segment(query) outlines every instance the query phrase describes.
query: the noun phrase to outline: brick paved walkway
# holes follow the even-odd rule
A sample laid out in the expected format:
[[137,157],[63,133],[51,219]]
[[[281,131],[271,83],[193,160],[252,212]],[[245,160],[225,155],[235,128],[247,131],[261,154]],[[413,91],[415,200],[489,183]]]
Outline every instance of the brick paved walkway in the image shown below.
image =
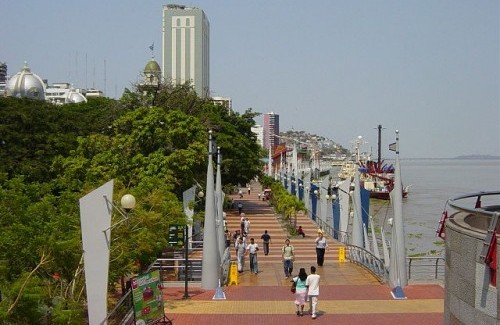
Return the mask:
[[[338,249],[341,245],[328,237],[330,249],[326,252],[324,267],[317,267],[321,280],[318,318],[313,321],[309,315],[301,317],[295,315],[294,297],[290,290],[290,279],[285,279],[281,258],[281,248],[287,235],[267,202],[258,200],[257,194],[260,189],[260,184],[253,184],[250,196],[245,192],[243,200],[234,196],[235,202],[242,201],[244,211],[251,222],[249,237],[254,237],[261,248],[258,255],[259,274],[250,274],[248,258],[246,260],[245,270],[239,277],[237,286],[224,287],[226,300],[212,300],[216,290],[204,290],[190,283],[189,299],[182,299],[185,287],[164,289],[164,297],[166,314],[175,325],[192,324],[236,324],[240,325],[253,324],[357,324],[443,324],[443,288],[437,284],[417,285],[410,285],[405,288],[406,300],[393,300],[388,285],[381,284],[365,269],[349,262],[338,262]],[[289,238],[295,249],[296,258],[293,275],[296,275],[300,267],[304,267],[309,274],[310,265],[316,265],[316,258],[314,242],[317,228],[306,216],[298,216],[298,225],[302,226],[306,234],[305,238],[299,237]],[[239,229],[238,210],[227,211],[228,228],[232,231]],[[272,238],[269,256],[263,254],[261,236],[266,229]]]

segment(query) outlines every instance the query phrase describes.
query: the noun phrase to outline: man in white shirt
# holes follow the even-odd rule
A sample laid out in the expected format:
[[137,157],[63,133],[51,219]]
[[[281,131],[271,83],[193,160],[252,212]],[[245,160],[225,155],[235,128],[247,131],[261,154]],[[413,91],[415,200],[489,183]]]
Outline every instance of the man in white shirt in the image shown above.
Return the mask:
[[253,237],[250,240],[250,244],[248,244],[246,249],[249,254],[250,260],[250,269],[251,273],[255,273],[256,274],[258,273],[258,269],[257,252],[259,250],[257,242],[256,244]]
[[306,282],[306,286],[308,289],[309,309],[312,316],[312,319],[316,319],[317,315],[317,306],[319,293],[319,289],[320,277],[316,272],[316,268],[312,265],[310,269],[311,270],[311,274],[307,276]]
[[236,251],[237,257],[237,264],[238,272],[243,272],[245,260],[246,246],[243,240],[243,238],[241,235],[235,244]]

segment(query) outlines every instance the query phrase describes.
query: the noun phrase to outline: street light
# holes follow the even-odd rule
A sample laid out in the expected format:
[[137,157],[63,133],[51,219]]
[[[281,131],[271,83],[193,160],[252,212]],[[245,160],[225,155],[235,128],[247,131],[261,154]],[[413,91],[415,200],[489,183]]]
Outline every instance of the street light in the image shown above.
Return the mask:
[[[108,243],[108,249],[110,245],[110,238],[108,238],[108,231],[113,229],[122,223],[129,220],[129,214],[132,209],[135,208],[136,202],[135,197],[131,194],[126,194],[122,196],[120,201],[121,207],[117,206],[113,201],[108,199],[107,195],[103,195],[104,199],[105,199],[106,203],[116,210],[123,218],[123,219],[116,223],[110,225],[107,229],[102,230],[105,236]],[[112,211],[112,209],[109,210]]]
[[[87,294],[87,305],[90,324],[99,324],[106,318],[107,312],[107,290],[109,269],[110,241],[109,239],[112,229],[129,219],[128,213],[135,207],[135,198],[129,194],[123,196],[121,202],[123,206],[119,207],[112,202],[113,192],[113,180],[111,180],[79,199],[80,207],[80,220],[84,257],[85,283]],[[111,219],[113,210],[118,211],[123,218],[122,220],[112,225]]]
[[127,214],[128,213],[134,208],[136,204],[136,200],[134,196],[130,194],[126,194],[124,195],[123,195],[120,202],[121,202],[121,206],[124,210]]

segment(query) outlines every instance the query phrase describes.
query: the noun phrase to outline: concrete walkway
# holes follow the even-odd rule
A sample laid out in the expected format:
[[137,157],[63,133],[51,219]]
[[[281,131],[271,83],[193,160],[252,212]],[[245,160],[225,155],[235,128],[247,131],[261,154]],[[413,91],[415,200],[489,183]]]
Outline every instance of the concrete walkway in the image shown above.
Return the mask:
[[[285,278],[281,257],[281,249],[287,236],[280,222],[267,202],[259,200],[257,195],[261,189],[259,184],[253,184],[250,196],[245,192],[243,199],[233,195],[235,202],[242,201],[243,211],[251,222],[249,236],[254,238],[261,248],[258,254],[259,274],[249,273],[249,262],[247,257],[244,272],[239,275],[238,284],[224,288],[226,300],[212,300],[216,290],[205,290],[192,286],[189,290],[189,299],[183,300],[184,288],[164,288],[165,312],[175,325],[190,324],[236,324],[240,325],[253,324],[379,324],[443,324],[443,303],[444,291],[441,286],[434,284],[409,285],[405,289],[407,300],[394,300],[387,285],[381,284],[365,269],[349,262],[338,262],[338,249],[342,245],[328,237],[329,249],[326,253],[324,267],[317,267],[317,273],[321,276],[320,295],[318,306],[318,319],[312,320],[309,314],[299,318],[295,313],[294,296],[290,291],[291,281]],[[302,226],[306,234],[305,239],[301,236],[290,238],[296,254],[293,275],[298,273],[299,268],[304,267],[308,274],[311,265],[316,265],[315,240],[317,228],[306,216],[298,216],[297,224]],[[233,232],[240,227],[238,211],[226,211],[229,230]],[[272,241],[269,256],[263,254],[261,236],[267,229]]]

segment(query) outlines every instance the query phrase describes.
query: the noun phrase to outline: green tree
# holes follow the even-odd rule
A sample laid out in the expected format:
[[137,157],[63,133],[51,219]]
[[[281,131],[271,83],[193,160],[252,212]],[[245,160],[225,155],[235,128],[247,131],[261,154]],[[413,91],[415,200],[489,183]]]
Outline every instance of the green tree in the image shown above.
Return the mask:
[[[250,129],[254,124],[255,113],[249,110],[242,115],[228,113],[225,109],[195,95],[190,86],[182,85],[161,88],[155,95],[156,107],[140,93],[127,91],[120,101],[100,99],[77,105],[55,106],[42,102],[0,97],[0,143],[5,150],[0,151],[0,290],[4,299],[0,304],[0,323],[42,323],[47,310],[51,310],[51,322],[55,324],[81,323],[85,303],[81,240],[78,199],[110,179],[115,179],[114,197],[117,202],[124,193],[131,193],[138,198],[138,203],[128,220],[112,230],[113,243],[111,248],[110,289],[122,277],[139,272],[156,258],[158,253],[168,245],[166,238],[169,223],[183,224],[185,220],[181,202],[182,192],[197,182],[204,184],[207,165],[207,130],[214,130],[214,136],[223,153],[223,181],[227,187],[230,183],[244,183],[259,173],[261,152]],[[121,216],[114,213],[114,221],[121,221]]]

